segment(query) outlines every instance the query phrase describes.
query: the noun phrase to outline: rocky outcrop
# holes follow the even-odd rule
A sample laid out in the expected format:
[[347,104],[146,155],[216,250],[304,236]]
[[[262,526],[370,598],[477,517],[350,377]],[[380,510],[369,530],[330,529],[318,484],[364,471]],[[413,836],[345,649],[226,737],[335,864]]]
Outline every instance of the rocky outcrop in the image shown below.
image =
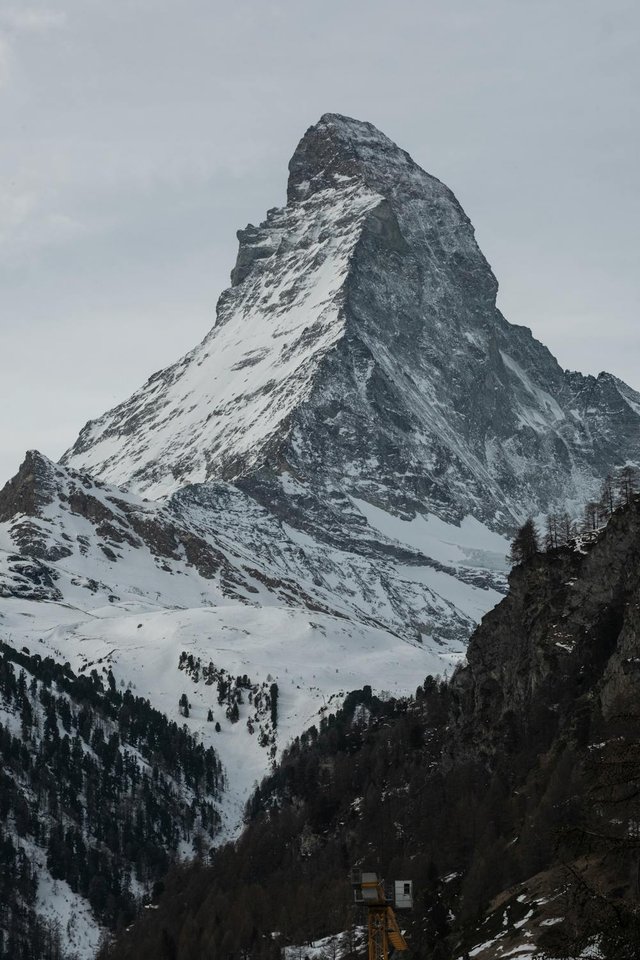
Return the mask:
[[55,466],[37,451],[29,450],[17,473],[0,491],[0,522],[6,522],[20,515],[32,517],[40,514],[44,506],[52,501],[55,484]]
[[[36,451],[30,451],[18,473],[0,492],[0,507],[6,514],[6,531],[18,554],[6,556],[4,564],[0,563],[0,590],[3,597],[62,600],[64,594],[53,584],[71,576],[93,593],[98,587],[96,576],[84,576],[90,571],[95,573],[96,561],[102,567],[100,578],[112,582],[110,597],[116,599],[117,583],[126,590],[155,596],[157,592],[146,568],[173,575],[187,568],[206,581],[215,581],[211,588],[211,600],[220,584],[223,596],[251,601],[257,585],[270,583],[274,596],[280,596],[283,601],[319,610],[320,606],[294,583],[268,576],[265,570],[250,569],[238,558],[234,563],[215,539],[196,529],[165,506],[141,499],[93,480],[87,475],[58,466]],[[120,571],[128,565],[127,557],[136,558],[125,574]],[[138,580],[147,585],[143,593]]]
[[492,742],[498,747],[509,725],[517,722],[525,732],[530,725],[527,718],[544,703],[556,727],[574,710],[576,697],[588,691],[596,694],[606,716],[625,711],[638,713],[637,700],[640,689],[640,672],[636,666],[640,637],[637,609],[640,601],[640,503],[639,499],[614,512],[606,528],[594,539],[580,543],[579,548],[565,547],[539,555],[528,564],[517,566],[509,577],[509,595],[486,616],[472,637],[467,652],[467,663],[457,670],[452,686],[458,697],[462,738],[490,752]]

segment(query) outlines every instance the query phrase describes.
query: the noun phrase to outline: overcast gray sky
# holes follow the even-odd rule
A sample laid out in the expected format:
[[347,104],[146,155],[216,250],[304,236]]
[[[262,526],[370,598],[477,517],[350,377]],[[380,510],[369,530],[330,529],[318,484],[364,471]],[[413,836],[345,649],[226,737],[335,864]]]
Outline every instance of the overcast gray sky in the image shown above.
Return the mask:
[[566,367],[594,373],[607,368],[639,389],[640,197],[637,184],[640,119],[640,6],[636,0],[290,0],[50,0],[0,1],[0,483],[15,472],[25,450],[34,446],[56,459],[71,442],[84,422],[128,395],[151,373],[192,347],[212,325],[217,294],[226,286],[236,251],[235,231],[284,201],[287,161],[304,130],[326,110],[372,121],[453,189],[476,227],[477,237],[500,282],[499,304],[510,321],[530,326]]

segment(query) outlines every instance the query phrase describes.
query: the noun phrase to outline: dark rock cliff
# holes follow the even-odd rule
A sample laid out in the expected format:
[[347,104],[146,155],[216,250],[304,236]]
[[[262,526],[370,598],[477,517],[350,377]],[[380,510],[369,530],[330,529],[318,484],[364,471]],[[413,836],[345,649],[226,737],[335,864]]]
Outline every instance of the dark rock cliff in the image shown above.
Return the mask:
[[[492,960],[522,952],[534,958],[598,956],[613,960],[632,960],[640,946],[640,926],[637,915],[640,805],[640,499],[614,513],[605,531],[590,541],[542,554],[512,572],[509,595],[485,618],[470,642],[468,661],[446,685],[428,677],[411,700],[381,703],[367,689],[352,695],[341,712],[298,740],[252,799],[249,826],[237,846],[218,851],[212,868],[189,868],[170,877],[157,923],[142,919],[108,956],[149,958],[161,942],[174,947],[176,960],[190,956],[187,945],[227,943],[253,957],[275,957],[282,943],[301,943],[345,929],[349,892],[346,873],[353,864],[379,868],[387,876],[413,878],[417,894],[414,915],[405,918],[413,956],[445,960],[468,956]],[[281,896],[284,883],[301,892],[295,903]],[[251,913],[254,930],[231,928]],[[260,889],[260,907],[252,914],[252,890]],[[233,919],[229,922],[216,906],[224,900]],[[282,939],[265,941],[275,927]]]

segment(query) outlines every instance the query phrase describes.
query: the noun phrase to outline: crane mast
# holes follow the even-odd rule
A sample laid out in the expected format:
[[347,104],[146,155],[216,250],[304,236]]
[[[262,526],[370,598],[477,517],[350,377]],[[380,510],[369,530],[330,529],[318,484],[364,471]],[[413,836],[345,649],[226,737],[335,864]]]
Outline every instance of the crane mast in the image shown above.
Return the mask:
[[411,909],[413,904],[412,881],[396,881],[388,884],[375,873],[355,870],[352,875],[352,885],[354,893],[354,902],[366,909],[368,934],[368,960],[389,960],[390,949],[401,952],[408,950],[408,945],[400,929],[394,909]]

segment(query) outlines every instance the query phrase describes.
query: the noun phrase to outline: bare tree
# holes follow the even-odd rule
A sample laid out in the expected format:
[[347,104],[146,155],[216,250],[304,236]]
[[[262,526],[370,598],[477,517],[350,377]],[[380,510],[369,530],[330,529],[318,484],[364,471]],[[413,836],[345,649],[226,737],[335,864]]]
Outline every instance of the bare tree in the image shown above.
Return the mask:
[[546,518],[545,529],[545,537],[544,541],[545,549],[548,550],[556,549],[559,545],[558,534],[559,522],[558,515],[554,513],[550,513]]
[[600,504],[595,501],[590,501],[585,504],[584,511],[584,528],[586,532],[592,532],[598,529],[600,516]]
[[618,471],[615,478],[615,484],[617,495],[621,503],[628,505],[638,491],[640,484],[640,473],[636,465],[627,464]]
[[601,487],[599,503],[605,519],[611,515],[616,505],[615,485],[612,475],[608,474],[603,481]]
[[570,515],[567,511],[563,511],[558,518],[558,536],[561,544],[566,544],[570,541],[575,538],[576,534],[575,524]]

